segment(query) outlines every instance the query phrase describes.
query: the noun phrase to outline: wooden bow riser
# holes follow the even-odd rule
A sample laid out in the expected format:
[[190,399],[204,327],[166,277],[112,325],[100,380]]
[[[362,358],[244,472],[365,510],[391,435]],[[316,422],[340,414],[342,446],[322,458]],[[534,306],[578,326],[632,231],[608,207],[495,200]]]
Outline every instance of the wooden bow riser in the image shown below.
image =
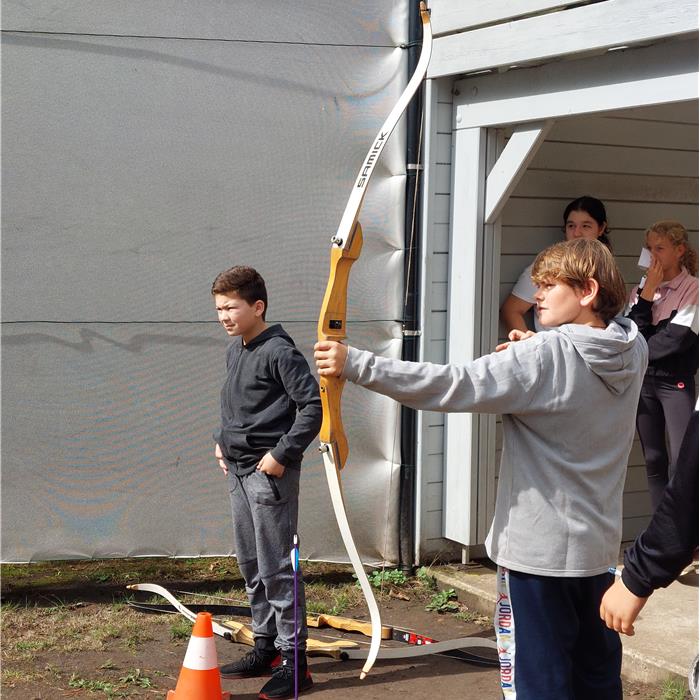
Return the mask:
[[[324,340],[343,341],[347,336],[346,328],[347,310],[347,293],[350,270],[353,263],[360,257],[363,241],[362,230],[359,222],[355,222],[346,247],[334,246],[331,250],[330,274],[322,306],[323,311],[319,319],[318,328],[318,339]],[[323,419],[319,434],[321,442],[336,446],[336,468],[341,471],[346,462],[349,450],[347,438],[344,431],[341,414],[341,398],[345,380],[335,377],[321,376],[319,382],[323,413]]]

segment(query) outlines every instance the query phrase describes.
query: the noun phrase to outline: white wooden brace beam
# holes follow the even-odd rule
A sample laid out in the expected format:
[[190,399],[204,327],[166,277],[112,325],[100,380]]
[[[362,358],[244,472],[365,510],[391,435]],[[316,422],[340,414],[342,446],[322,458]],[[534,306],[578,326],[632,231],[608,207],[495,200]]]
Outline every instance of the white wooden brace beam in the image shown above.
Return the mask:
[[686,101],[698,98],[698,40],[692,39],[654,45],[649,47],[614,52],[601,56],[561,62],[499,74],[466,78],[455,83],[455,129],[495,126],[569,117],[648,105]]
[[554,122],[552,119],[542,123],[522,125],[515,130],[492,169],[487,178],[484,214],[484,224],[492,224],[498,217],[503,207],[536,153],[540,145],[544,141]]

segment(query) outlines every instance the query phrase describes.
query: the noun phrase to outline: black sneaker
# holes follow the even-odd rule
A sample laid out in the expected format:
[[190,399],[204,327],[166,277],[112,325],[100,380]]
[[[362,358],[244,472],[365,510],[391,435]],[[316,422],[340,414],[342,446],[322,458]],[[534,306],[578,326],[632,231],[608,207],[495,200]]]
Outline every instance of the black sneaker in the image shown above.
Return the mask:
[[220,671],[221,678],[226,679],[231,679],[250,678],[269,675],[281,662],[281,658],[278,652],[262,653],[257,649],[253,649],[242,657],[240,660],[221,666]]
[[[295,694],[295,676],[293,664],[294,663],[283,657],[281,664],[275,668],[272,677],[263,687],[258,696],[259,700],[282,700],[286,698],[294,698]],[[298,692],[301,693],[309,689],[313,686],[313,681],[305,660],[299,664]]]

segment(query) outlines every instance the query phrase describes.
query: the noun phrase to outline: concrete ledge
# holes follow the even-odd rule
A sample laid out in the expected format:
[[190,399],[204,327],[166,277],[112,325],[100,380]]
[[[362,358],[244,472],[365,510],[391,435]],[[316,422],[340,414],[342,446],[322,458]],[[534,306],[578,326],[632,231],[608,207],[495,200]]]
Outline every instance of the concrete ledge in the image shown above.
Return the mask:
[[493,619],[496,600],[495,583],[495,572],[483,567],[471,567],[456,565],[445,565],[438,567],[431,567],[429,572],[437,578],[439,589],[454,588],[460,601],[472,610]]
[[[621,634],[623,646],[622,676],[627,680],[651,684],[662,682],[669,678],[687,679],[688,671],[698,651],[698,574],[693,572],[683,576],[666,589],[659,590],[650,598],[635,624],[636,635],[629,637]],[[496,600],[495,570],[482,566],[469,564],[431,567],[430,572],[436,578],[441,589],[454,588],[460,601],[474,611],[492,617]]]

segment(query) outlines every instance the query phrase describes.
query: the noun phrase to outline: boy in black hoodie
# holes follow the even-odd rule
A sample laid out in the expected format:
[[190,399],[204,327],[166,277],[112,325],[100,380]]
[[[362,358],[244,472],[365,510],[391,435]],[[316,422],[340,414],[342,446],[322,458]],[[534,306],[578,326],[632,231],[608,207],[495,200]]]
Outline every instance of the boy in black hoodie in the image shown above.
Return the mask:
[[212,287],[218,318],[229,336],[235,338],[227,350],[227,377],[221,392],[221,426],[214,434],[216,459],[228,480],[233,520],[235,551],[251,605],[255,648],[238,661],[221,667],[222,678],[255,677],[274,673],[261,690],[259,697],[265,699],[294,697],[294,643],[296,626],[298,649],[298,688],[300,692],[313,686],[305,655],[307,632],[303,581],[299,571],[297,621],[294,620],[294,572],[291,565],[290,552],[297,525],[300,468],[304,450],[319,432],[322,414],[318,385],[302,355],[280,325],[266,325],[267,295],[264,279],[251,267],[237,266],[218,274]]

